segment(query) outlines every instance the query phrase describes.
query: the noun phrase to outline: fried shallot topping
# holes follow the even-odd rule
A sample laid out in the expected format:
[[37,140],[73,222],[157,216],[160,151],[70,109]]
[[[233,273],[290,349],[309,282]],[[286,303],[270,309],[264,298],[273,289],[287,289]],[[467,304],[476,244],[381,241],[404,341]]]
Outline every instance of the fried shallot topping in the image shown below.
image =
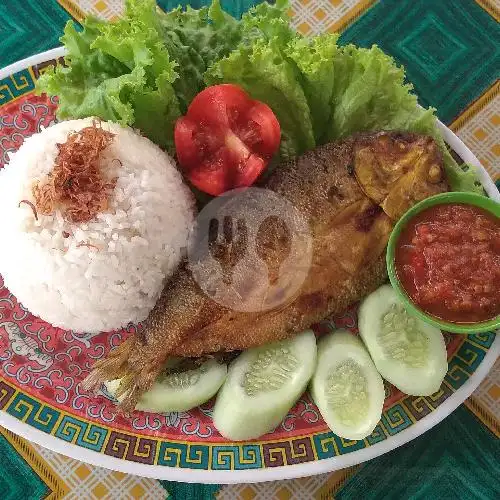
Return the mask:
[[44,182],[37,181],[33,187],[33,194],[37,210],[44,215],[50,215],[56,210],[60,210],[65,219],[74,223],[84,223],[93,219],[98,213],[107,209],[109,196],[116,184],[116,178],[110,181],[104,177],[98,162],[101,152],[109,146],[113,139],[114,134],[99,127],[95,124],[69,135],[65,143],[57,144],[58,152],[53,169],[48,175]]
[[36,208],[34,204],[28,200],[21,200],[18,205],[19,208],[23,202],[24,203],[28,205],[32,210],[36,221],[38,221],[38,216]]

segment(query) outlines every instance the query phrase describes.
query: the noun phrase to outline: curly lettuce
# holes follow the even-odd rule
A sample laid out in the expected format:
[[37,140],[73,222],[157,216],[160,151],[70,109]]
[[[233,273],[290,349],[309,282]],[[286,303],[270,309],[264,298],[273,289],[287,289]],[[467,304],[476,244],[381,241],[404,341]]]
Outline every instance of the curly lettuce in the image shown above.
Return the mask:
[[138,128],[153,141],[168,149],[173,149],[173,123],[180,114],[179,103],[172,85],[178,75],[176,71],[177,63],[171,59],[163,40],[163,31],[156,13],[156,2],[152,0],[127,1],[125,17],[115,23],[106,23],[89,17],[83,24],[83,32],[78,32],[73,22],[68,22],[61,39],[67,50],[66,67],[59,66],[53,71],[42,75],[37,84],[37,90],[59,96],[58,115],[59,119],[93,116]]
[[170,55],[178,64],[176,70],[179,76],[173,84],[183,115],[194,97],[205,87],[204,74],[208,67],[216,61],[228,55],[238,44],[241,40],[241,33],[240,22],[222,10],[219,0],[214,0],[210,7],[205,7],[197,10],[188,6],[185,10],[179,7],[167,13],[161,12],[157,14],[164,32],[164,42]]
[[440,146],[450,186],[454,190],[482,192],[473,170],[460,168],[449,152],[439,130],[434,110],[420,108],[412,85],[406,82],[404,69],[396,64],[393,58],[376,46],[366,49],[351,45],[338,47],[336,34],[327,34],[314,37],[303,37],[291,31],[283,13],[286,2],[281,2],[272,8],[264,4],[250,11],[242,20],[242,37],[239,46],[226,57],[214,63],[205,74],[207,84],[230,82],[241,85],[254,97],[265,102],[272,108],[279,120],[282,128],[281,159],[296,155],[316,146],[363,131],[396,130],[420,133],[432,136]]
[[157,9],[155,0],[126,0],[125,18],[110,24],[89,17],[83,24],[83,31],[78,32],[72,22],[67,23],[62,40],[67,49],[66,67],[60,66],[40,78],[37,89],[59,97],[58,117],[63,119],[95,116],[135,127],[159,145],[173,152],[173,132],[175,120],[184,113],[195,95],[208,85],[227,82],[240,85],[254,98],[267,103],[273,110],[281,124],[282,136],[279,157],[286,160],[318,145],[362,131],[395,130],[415,132],[432,136],[441,147],[450,186],[455,190],[482,192],[473,168],[461,168],[450,154],[438,127],[434,110],[419,107],[412,85],[406,82],[404,69],[375,45],[369,49],[337,45],[338,34],[304,37],[291,28],[287,14],[288,1],[278,0],[273,4],[264,2],[251,9],[239,21],[222,10],[219,0],[213,0],[211,5],[200,9],[178,8],[166,13]]
[[285,54],[296,66],[301,77],[301,83],[310,109],[315,141],[319,144],[324,135],[332,113],[332,102],[334,90],[335,74],[333,61],[339,50],[337,43],[338,35],[322,35],[312,38],[296,38],[290,41],[285,50]]
[[207,86],[225,82],[237,84],[247,91],[253,98],[267,103],[276,115],[281,126],[282,138],[280,148],[280,158],[294,157],[315,146],[312,113],[302,85],[298,68],[286,55],[285,50],[290,42],[300,37],[289,25],[284,9],[286,2],[278,1],[275,5],[261,4],[244,14],[241,21],[241,43],[227,56],[213,63],[204,75]]
[[177,9],[167,14],[157,11],[155,0],[127,0],[124,17],[113,23],[102,22],[94,18],[87,18],[83,23],[83,31],[78,32],[73,22],[68,22],[61,39],[67,50],[66,67],[60,66],[42,76],[37,85],[38,91],[59,96],[58,118],[62,119],[95,116],[137,128],[154,142],[173,152],[173,132],[175,120],[186,111],[188,105],[196,94],[205,87],[203,76],[208,66],[231,51],[240,40],[238,22],[221,9],[219,1],[214,1],[210,8],[181,10]]

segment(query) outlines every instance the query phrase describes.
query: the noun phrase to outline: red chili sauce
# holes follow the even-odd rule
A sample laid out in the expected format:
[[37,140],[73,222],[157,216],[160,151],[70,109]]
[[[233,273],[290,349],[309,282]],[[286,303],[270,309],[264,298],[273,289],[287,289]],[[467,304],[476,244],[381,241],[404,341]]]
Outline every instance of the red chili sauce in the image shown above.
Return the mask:
[[446,321],[456,323],[474,323],[494,319],[500,312],[500,219],[479,207],[457,203],[436,205],[424,210],[411,219],[400,235],[395,252],[395,264],[398,277],[403,287],[414,302],[427,313]]

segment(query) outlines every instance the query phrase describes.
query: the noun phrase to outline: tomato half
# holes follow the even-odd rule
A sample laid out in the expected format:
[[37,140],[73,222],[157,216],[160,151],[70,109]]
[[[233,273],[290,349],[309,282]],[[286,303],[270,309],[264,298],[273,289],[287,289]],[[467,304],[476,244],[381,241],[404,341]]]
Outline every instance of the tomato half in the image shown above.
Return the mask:
[[281,134],[279,122],[269,106],[259,101],[254,100],[241,88],[232,84],[222,84],[206,88],[195,97],[188,109],[187,114],[176,121],[174,137],[178,161],[191,183],[200,190],[212,195],[218,195],[230,189],[252,185],[261,173],[279,147]]

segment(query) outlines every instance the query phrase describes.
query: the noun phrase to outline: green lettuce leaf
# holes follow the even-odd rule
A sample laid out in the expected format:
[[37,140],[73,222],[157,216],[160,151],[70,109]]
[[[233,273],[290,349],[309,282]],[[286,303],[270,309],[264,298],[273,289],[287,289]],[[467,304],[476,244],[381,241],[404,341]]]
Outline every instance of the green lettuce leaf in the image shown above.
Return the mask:
[[432,108],[426,109],[419,107],[416,95],[412,92],[413,86],[405,81],[404,69],[398,66],[393,59],[375,45],[369,49],[359,48],[352,45],[340,48],[335,46],[337,38],[335,35],[324,35],[308,40],[300,39],[292,41],[287,50],[288,55],[294,60],[301,73],[301,82],[308,100],[314,122],[317,143],[321,144],[363,131],[390,130],[399,130],[428,135],[434,138],[441,148],[447,177],[452,190],[462,191],[483,192],[473,168],[462,169],[449,152],[437,124],[437,119]]
[[359,48],[351,45],[340,49],[334,60],[335,81],[332,102],[332,113],[322,141],[326,141],[336,139],[350,135],[355,132],[392,128],[391,123],[402,113],[414,112],[417,108],[417,97],[411,93],[412,86],[405,83],[405,77],[403,68],[397,66],[392,58],[386,54],[376,46],[369,49]]
[[280,1],[273,5],[263,3],[251,9],[241,17],[241,42],[229,55],[213,63],[204,75],[207,86],[222,83],[233,83],[239,85],[255,99],[265,102],[270,106],[280,122],[282,137],[280,148],[280,158],[288,158],[298,155],[315,146],[311,110],[301,82],[300,73],[296,65],[285,53],[288,44],[301,36],[290,28],[284,9],[286,2]]
[[231,50],[235,48],[241,39],[241,33],[240,22],[224,11],[221,7],[219,0],[213,0],[210,7],[204,7],[198,10],[188,7],[184,10],[180,7],[167,13],[162,12],[159,14],[161,23],[169,37],[175,42],[180,41],[183,47],[188,47],[200,57],[206,68],[215,61],[227,55]]
[[129,124],[133,118],[133,110],[129,103],[122,102],[119,95],[123,92],[129,92],[143,84],[144,76],[141,71],[130,73],[125,66],[115,59],[100,52],[91,50],[90,46],[97,36],[100,22],[90,18],[85,24],[82,34],[77,32],[73,22],[67,22],[62,40],[68,51],[66,62],[69,68],[58,66],[56,70],[44,73],[37,82],[38,91],[43,91],[50,95],[59,95],[59,102],[57,113],[59,118],[77,118],[94,115],[102,118]]
[[203,76],[208,66],[228,54],[241,40],[240,22],[223,11],[218,0],[214,0],[210,7],[196,10],[189,7],[185,10],[179,8],[167,13],[157,10],[155,0],[127,0],[124,18],[110,24],[89,17],[83,22],[83,32],[78,32],[72,22],[67,23],[62,41],[69,52],[66,58],[67,67],[57,67],[55,71],[45,74],[38,82],[38,91],[59,96],[58,117],[62,119],[95,116],[135,127],[159,145],[173,151],[173,131],[175,120],[184,113],[194,96],[205,87]]
[[241,22],[242,39],[242,43],[249,44],[255,39],[276,40],[280,43],[283,50],[289,41],[300,36],[290,25],[287,12],[288,4],[288,0],[278,0],[273,4],[263,2],[252,8],[247,12],[243,14]]
[[183,113],[185,113],[190,102],[205,86],[203,74],[212,63],[228,55],[237,45],[241,39],[241,23],[222,10],[219,0],[214,0],[211,6],[196,10],[188,6],[185,10],[180,7],[167,13],[161,12],[157,16],[164,30],[164,41],[170,55],[178,64],[176,70],[180,76],[173,85]]
[[287,0],[277,0],[274,4],[262,3],[251,9],[238,21],[222,10],[219,0],[213,0],[211,6],[196,10],[189,7],[165,13],[156,8],[156,0],[126,0],[125,17],[113,24],[90,18],[84,21],[82,32],[78,32],[72,22],[67,23],[62,40],[68,51],[65,68],[61,66],[39,78],[37,89],[59,97],[58,118],[98,117],[136,127],[159,145],[172,151],[175,119],[184,113],[195,95],[208,85],[228,82],[240,85],[254,98],[267,103],[273,110],[281,124],[282,138],[279,157],[286,160],[318,145],[363,131],[399,130],[431,135],[441,147],[451,189],[482,192],[473,168],[461,169],[450,154],[438,128],[434,110],[420,108],[410,85],[405,80],[404,69],[376,46],[366,49],[353,46],[338,47],[336,34],[305,38],[291,28],[287,15]]
[[316,142],[320,141],[329,122],[332,111],[332,103],[334,88],[334,66],[333,62],[338,52],[337,35],[321,35],[313,38],[296,38],[290,41],[285,50],[286,55],[294,62],[300,72],[302,86],[310,108]]
[[155,143],[167,149],[172,153],[174,150],[174,128],[175,122],[181,114],[177,97],[174,89],[172,85],[173,78],[173,72],[164,71],[155,81],[155,88],[144,87],[131,95],[131,101],[135,114],[134,126]]
[[267,103],[278,118],[281,127],[282,137],[280,148],[280,157],[285,158],[296,156],[307,150],[314,148],[315,144],[310,107],[299,80],[297,68],[285,58],[280,50],[281,46],[277,40],[267,41],[263,39],[255,39],[251,46],[242,45],[227,57],[220,60],[210,67],[205,75],[206,85],[211,85],[225,82],[240,85],[253,98]]
[[[444,156],[445,165],[447,169],[448,180],[454,191],[471,191],[482,195],[486,195],[485,191],[479,179],[476,167],[473,165],[465,163],[459,166],[459,170],[455,167],[456,163],[448,152],[449,159],[448,157]],[[455,164],[449,162],[450,157]]]
[[68,51],[66,58],[67,67],[58,66],[54,71],[44,74],[37,83],[37,91],[59,96],[58,117],[62,119],[95,116],[138,128],[158,144],[168,149],[173,150],[173,125],[180,112],[178,100],[172,85],[177,77],[176,62],[171,59],[164,41],[164,32],[156,12],[156,2],[152,0],[127,0],[124,18],[114,23],[106,23],[91,18],[84,20],[82,33],[78,32],[72,22],[67,23],[62,40]]

